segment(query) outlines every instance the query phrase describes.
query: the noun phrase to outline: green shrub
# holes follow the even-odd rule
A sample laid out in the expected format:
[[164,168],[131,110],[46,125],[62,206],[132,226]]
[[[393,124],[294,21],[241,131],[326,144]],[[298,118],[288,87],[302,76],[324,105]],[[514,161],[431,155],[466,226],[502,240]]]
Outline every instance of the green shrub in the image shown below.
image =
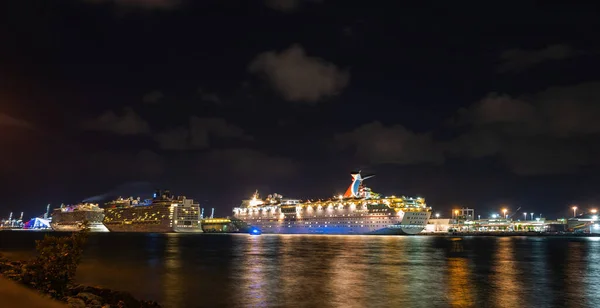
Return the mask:
[[68,289],[69,284],[72,282],[82,255],[83,249],[87,239],[88,233],[87,223],[85,229],[80,232],[76,232],[68,236],[59,237],[46,235],[43,240],[36,241],[36,248],[38,255],[35,259],[25,264],[22,269],[21,282],[47,293],[53,297],[59,299],[63,298]]

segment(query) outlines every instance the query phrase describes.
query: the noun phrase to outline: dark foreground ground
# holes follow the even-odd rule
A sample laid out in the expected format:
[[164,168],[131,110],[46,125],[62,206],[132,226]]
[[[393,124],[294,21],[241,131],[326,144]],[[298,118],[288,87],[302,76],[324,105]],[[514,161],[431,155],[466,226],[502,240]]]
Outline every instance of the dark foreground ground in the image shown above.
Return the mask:
[[2,277],[0,275],[0,297],[2,300],[2,307],[10,308],[17,307],[28,307],[35,308],[39,307],[54,308],[64,308],[68,307],[66,304],[55,301],[40,294],[34,291]]

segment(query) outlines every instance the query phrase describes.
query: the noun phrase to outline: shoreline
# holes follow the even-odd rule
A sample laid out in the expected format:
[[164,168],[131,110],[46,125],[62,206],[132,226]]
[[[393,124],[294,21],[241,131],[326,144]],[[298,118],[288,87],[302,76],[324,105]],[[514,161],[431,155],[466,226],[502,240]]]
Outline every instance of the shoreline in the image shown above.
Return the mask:
[[[600,233],[581,233],[565,232],[559,233],[537,232],[428,232],[409,235],[366,234],[329,234],[307,233],[264,233],[260,235],[323,235],[330,236],[334,235],[345,236],[435,236],[440,237],[463,236],[478,236],[501,237],[519,236],[532,237],[600,237]],[[112,233],[115,234],[170,234],[203,235],[228,235],[235,234],[250,235],[245,232],[210,232],[194,233],[172,232],[91,232],[91,234],[97,233],[102,234]],[[43,233],[70,234],[75,232],[47,230],[29,230],[7,229],[0,229],[0,231],[12,231],[20,233],[24,232]]]
[[424,236],[451,237],[455,237],[457,236],[462,237],[467,236],[486,237],[600,237],[600,234],[594,234],[584,233],[580,234],[574,233],[554,233],[532,232],[450,232],[440,232],[438,233],[422,233],[417,235]]
[[154,301],[141,300],[136,298],[128,292],[118,291],[107,288],[77,284],[69,284],[67,291],[61,299],[53,299],[50,294],[24,285],[20,280],[24,271],[27,266],[27,262],[19,260],[11,260],[0,254],[0,279],[8,280],[19,286],[19,289],[23,289],[39,295],[40,300],[46,301],[46,306],[51,307],[55,303],[63,304],[67,307],[71,307],[84,308],[88,307],[95,308],[120,307],[161,308],[162,306]]

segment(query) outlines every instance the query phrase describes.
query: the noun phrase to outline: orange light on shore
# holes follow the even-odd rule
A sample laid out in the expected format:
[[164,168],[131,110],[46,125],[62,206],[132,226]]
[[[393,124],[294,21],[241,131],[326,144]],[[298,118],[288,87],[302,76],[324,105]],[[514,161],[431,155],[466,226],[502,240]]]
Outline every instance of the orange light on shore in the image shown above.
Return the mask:
[[573,206],[572,208],[574,215],[573,217],[576,217],[577,206]]
[[595,214],[596,212],[597,214],[597,209],[591,209],[591,213]]
[[454,209],[456,210],[453,211],[454,215],[454,219],[456,219],[458,216],[459,210]]

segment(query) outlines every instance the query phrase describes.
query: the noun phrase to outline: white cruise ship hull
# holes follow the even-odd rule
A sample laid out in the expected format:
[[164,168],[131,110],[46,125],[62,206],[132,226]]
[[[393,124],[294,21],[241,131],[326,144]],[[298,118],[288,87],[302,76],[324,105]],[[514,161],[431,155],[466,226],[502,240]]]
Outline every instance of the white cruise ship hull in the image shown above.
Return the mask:
[[189,226],[181,227],[176,227],[174,228],[174,232],[181,233],[203,233],[202,227],[199,224],[198,226],[188,227]]
[[425,227],[411,228],[405,228],[393,227],[378,229],[375,230],[370,228],[327,228],[323,227],[319,228],[310,228],[306,229],[302,228],[279,228],[274,230],[269,228],[262,228],[259,226],[253,226],[260,229],[265,234],[312,234],[335,235],[414,235],[420,233]]
[[424,230],[432,212],[427,211],[403,212],[396,213],[390,210],[385,210],[380,212],[372,211],[357,211],[347,208],[336,210],[304,210],[298,215],[293,218],[287,218],[277,210],[237,213],[233,215],[251,226],[259,229],[266,234],[320,234],[393,235],[415,235]]

